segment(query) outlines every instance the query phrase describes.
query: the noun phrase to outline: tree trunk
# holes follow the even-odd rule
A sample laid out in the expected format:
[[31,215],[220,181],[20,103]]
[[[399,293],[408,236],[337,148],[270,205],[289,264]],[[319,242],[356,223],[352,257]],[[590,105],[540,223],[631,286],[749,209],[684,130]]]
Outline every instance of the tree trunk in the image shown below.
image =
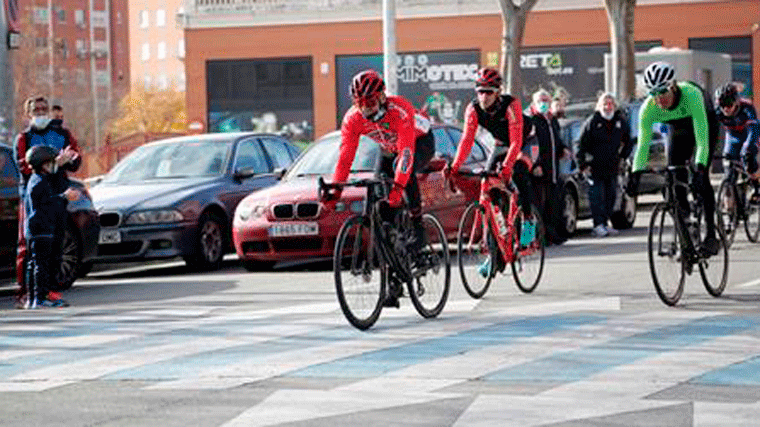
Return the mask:
[[534,7],[538,0],[524,0],[517,6],[513,0],[498,0],[502,15],[502,40],[501,71],[504,78],[506,92],[518,98],[524,98],[520,64],[520,58],[522,47],[522,42],[527,19],[528,12]]
[[634,98],[635,94],[635,55],[634,32],[634,12],[636,0],[604,0],[608,18],[611,42],[612,67],[611,71],[612,83],[612,91],[620,102],[626,102]]

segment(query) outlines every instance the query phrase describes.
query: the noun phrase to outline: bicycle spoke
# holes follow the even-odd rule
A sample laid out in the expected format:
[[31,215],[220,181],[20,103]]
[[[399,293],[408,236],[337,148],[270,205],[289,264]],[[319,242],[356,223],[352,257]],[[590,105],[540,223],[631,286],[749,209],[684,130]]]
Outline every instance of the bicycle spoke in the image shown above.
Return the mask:
[[440,222],[433,216],[426,213],[423,217],[423,224],[425,231],[425,244],[416,256],[413,271],[414,278],[408,285],[410,298],[415,308],[422,317],[429,318],[438,316],[445,306],[448,296],[450,284],[450,267],[448,242]]
[[473,203],[468,206],[461,218],[458,231],[457,242],[457,261],[461,279],[465,289],[472,298],[482,298],[489,288],[494,275],[494,264],[488,243],[489,229],[485,221],[485,211],[480,205]]
[[685,261],[680,237],[675,220],[673,210],[661,204],[655,207],[650,222],[648,238],[648,254],[651,274],[656,291],[661,300],[668,305],[675,305],[682,296],[685,279]]
[[[524,241],[523,237],[528,238],[532,236],[521,236],[514,233],[512,241],[512,247],[515,252],[515,256],[511,264],[514,279],[518,287],[522,292],[529,293],[533,291],[537,286],[540,280],[543,270],[545,253],[544,246],[544,227],[538,210],[535,206],[531,206],[532,210],[531,221],[534,228],[534,232],[530,241]],[[515,221],[521,224],[520,231],[527,225],[526,217],[521,209]]]

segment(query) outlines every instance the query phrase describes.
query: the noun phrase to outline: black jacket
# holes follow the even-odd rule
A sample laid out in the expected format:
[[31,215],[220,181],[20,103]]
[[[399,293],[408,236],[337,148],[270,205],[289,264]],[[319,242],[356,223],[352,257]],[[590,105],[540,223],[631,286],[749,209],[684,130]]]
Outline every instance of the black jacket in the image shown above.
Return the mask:
[[25,192],[23,201],[26,214],[26,221],[24,225],[25,238],[29,239],[37,237],[48,237],[52,238],[56,231],[56,227],[60,219],[65,217],[68,202],[64,195],[56,192],[53,188],[55,175],[32,173],[28,181],[27,188]]
[[631,149],[630,131],[627,119],[620,111],[616,111],[610,120],[604,119],[600,113],[596,112],[585,122],[579,142],[579,148],[577,154],[577,161],[581,168],[587,165],[591,166],[592,177],[598,179],[608,178],[617,176],[621,154],[630,153]]
[[538,179],[545,180],[549,180],[555,183],[558,182],[559,167],[558,163],[563,154],[566,147],[561,138],[559,122],[555,116],[548,119],[543,114],[531,113],[530,118],[533,127],[535,139],[538,146],[538,157],[533,165],[534,170],[538,165],[543,169],[543,176]]

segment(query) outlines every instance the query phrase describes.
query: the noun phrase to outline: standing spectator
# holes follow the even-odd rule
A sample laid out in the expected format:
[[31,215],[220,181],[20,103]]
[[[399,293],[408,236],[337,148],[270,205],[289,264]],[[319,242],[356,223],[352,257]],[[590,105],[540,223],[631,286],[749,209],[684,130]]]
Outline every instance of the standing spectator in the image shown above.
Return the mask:
[[[25,111],[29,119],[29,127],[17,136],[14,145],[14,153],[21,176],[19,191],[20,200],[24,200],[27,184],[32,170],[25,157],[26,152],[31,148],[40,145],[49,146],[57,150],[58,154],[56,160],[57,169],[49,179],[52,190],[56,195],[62,193],[69,185],[67,171],[77,171],[81,163],[76,139],[72,135],[70,131],[59,124],[52,123],[47,99],[42,96],[29,98],[24,103]],[[26,276],[27,248],[24,232],[25,214],[24,205],[19,203],[19,222],[18,245],[16,263],[16,273],[18,285],[17,306],[24,307],[27,287],[26,282],[30,277]],[[57,227],[53,245],[55,249],[52,254],[57,261],[60,257],[60,250],[65,214],[57,218],[61,223],[61,227]],[[61,296],[54,292],[49,295],[54,299]]]
[[627,120],[617,108],[617,101],[612,93],[604,93],[599,97],[596,107],[596,112],[585,122],[581,136],[577,156],[577,160],[581,170],[585,174],[591,173],[592,184],[589,189],[589,198],[591,206],[594,227],[592,232],[595,237],[601,237],[618,234],[618,231],[608,225],[617,195],[617,181],[621,152],[630,150],[630,132]]
[[561,140],[559,122],[550,111],[551,96],[548,91],[541,89],[533,94],[532,101],[528,111],[533,127],[533,135],[536,139],[538,147],[538,156],[532,168],[539,209],[542,213],[546,230],[547,244],[562,244],[567,238],[564,223],[563,213],[564,209],[563,184],[559,176],[559,160],[564,157],[569,157],[570,153]]
[[57,124],[62,126],[63,121],[64,117],[63,111],[61,106],[57,104],[54,104],[51,108],[51,124]]
[[59,223],[58,219],[66,214],[66,207],[68,200],[74,200],[76,196],[75,190],[68,188],[61,194],[57,194],[52,190],[56,182],[55,175],[57,167],[56,158],[60,150],[44,145],[37,145],[28,150],[25,157],[27,165],[32,169],[23,200],[24,210],[27,214],[24,226],[24,235],[29,245],[29,268],[26,294],[28,295],[25,308],[33,309],[39,306],[60,307],[69,305],[52,291],[57,269],[54,255],[54,236]]
[[566,108],[569,95],[564,88],[560,87],[555,92],[551,105],[550,110],[553,115],[558,119],[565,118],[566,114]]

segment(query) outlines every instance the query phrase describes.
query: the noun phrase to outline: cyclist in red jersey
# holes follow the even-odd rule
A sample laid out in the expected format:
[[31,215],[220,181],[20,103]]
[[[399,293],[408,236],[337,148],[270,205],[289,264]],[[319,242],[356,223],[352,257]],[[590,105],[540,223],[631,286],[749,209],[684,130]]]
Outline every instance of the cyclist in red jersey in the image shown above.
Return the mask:
[[[420,192],[416,175],[430,160],[434,154],[435,144],[429,119],[418,113],[410,102],[402,97],[385,95],[385,83],[378,73],[372,70],[365,70],[354,76],[350,88],[353,105],[345,114],[341,127],[341,141],[340,152],[332,182],[340,183],[346,181],[358,147],[360,135],[367,135],[381,146],[381,158],[378,170],[394,178],[394,185],[388,197],[388,203],[393,209],[402,206],[402,192],[406,191],[415,237],[412,247],[415,251],[422,247],[424,236]],[[332,207],[340,197],[340,191],[332,190],[323,201],[328,207]]]
[[470,153],[479,127],[484,128],[492,134],[496,142],[486,167],[493,171],[501,164],[500,175],[505,182],[513,181],[518,189],[520,203],[524,212],[531,212],[531,204],[535,199],[530,179],[529,166],[521,157],[521,152],[524,135],[523,115],[520,100],[509,95],[500,93],[502,82],[499,72],[491,68],[480,68],[476,82],[476,97],[465,109],[465,126],[455,158],[446,173],[456,174]]

